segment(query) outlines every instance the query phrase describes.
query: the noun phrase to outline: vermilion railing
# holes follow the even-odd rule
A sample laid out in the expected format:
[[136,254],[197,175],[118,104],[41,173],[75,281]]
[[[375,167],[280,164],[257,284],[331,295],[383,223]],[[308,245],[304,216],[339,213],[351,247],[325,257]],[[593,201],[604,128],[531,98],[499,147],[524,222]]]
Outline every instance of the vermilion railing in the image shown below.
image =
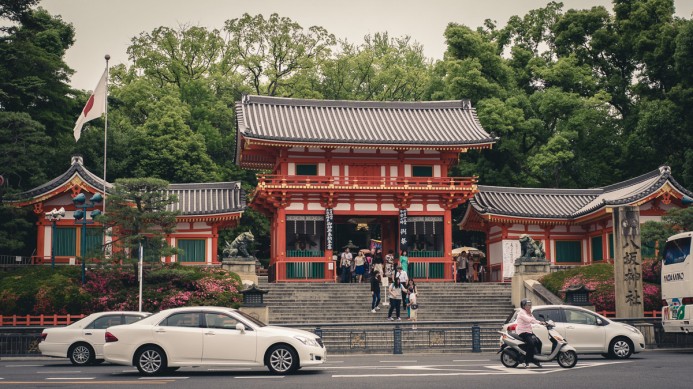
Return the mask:
[[68,325],[87,316],[83,314],[75,315],[66,314],[68,315],[45,315],[0,315],[0,326],[55,326]]
[[477,177],[394,177],[372,176],[294,176],[272,175],[258,175],[258,187],[263,188],[289,188],[293,187],[338,188],[351,189],[360,188],[365,189],[390,188],[397,187],[422,190],[443,188],[450,189],[471,189],[477,182]]

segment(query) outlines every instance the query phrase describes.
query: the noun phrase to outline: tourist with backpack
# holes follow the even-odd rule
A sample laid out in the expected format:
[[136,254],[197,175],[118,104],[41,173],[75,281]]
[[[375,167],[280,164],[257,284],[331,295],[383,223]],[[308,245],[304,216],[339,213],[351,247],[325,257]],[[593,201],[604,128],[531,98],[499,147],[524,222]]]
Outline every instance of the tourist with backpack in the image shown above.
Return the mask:
[[389,285],[388,292],[388,296],[390,300],[390,306],[388,312],[388,320],[394,320],[392,316],[393,310],[396,310],[396,320],[401,320],[400,315],[401,302],[402,292],[402,288],[399,279],[395,278],[393,283]]
[[379,304],[381,299],[380,297],[381,293],[381,278],[380,274],[378,270],[374,270],[371,276],[371,280],[370,280],[372,296],[371,313],[376,313],[376,311],[380,310]]

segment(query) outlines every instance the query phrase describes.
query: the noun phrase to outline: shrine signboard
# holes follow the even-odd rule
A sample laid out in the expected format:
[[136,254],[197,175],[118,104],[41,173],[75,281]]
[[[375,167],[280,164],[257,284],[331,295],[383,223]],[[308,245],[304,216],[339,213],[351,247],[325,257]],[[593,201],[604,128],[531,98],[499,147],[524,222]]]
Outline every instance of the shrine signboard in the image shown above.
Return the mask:
[[642,274],[641,240],[640,231],[639,208],[634,206],[625,206],[613,209],[614,266],[615,299],[616,317],[623,318],[639,318],[644,316],[644,304]]

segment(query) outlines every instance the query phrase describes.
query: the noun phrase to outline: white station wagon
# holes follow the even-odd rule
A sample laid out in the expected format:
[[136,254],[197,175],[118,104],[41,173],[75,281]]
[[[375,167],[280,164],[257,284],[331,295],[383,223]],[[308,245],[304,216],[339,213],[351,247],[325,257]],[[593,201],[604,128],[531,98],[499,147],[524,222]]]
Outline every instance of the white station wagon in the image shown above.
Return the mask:
[[83,366],[103,362],[103,347],[106,328],[116,325],[135,323],[151,313],[121,311],[95,313],[65,327],[46,328],[42,331],[39,349],[43,355],[57,357],[68,357],[74,366]]
[[267,366],[270,372],[277,374],[293,373],[302,367],[323,364],[326,360],[326,350],[319,336],[302,330],[266,325],[258,320],[236,309],[221,307],[185,307],[165,310],[155,314],[132,325],[122,325],[108,328],[105,337],[104,355],[107,362],[123,365],[134,365],[142,375],[156,375],[176,370],[180,367],[205,365],[220,366]]

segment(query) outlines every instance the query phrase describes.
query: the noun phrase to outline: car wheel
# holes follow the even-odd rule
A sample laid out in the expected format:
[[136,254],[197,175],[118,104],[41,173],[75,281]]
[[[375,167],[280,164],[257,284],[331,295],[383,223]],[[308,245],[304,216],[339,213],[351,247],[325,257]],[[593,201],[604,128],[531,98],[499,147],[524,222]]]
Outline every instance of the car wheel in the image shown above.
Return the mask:
[[89,365],[93,363],[95,358],[93,348],[89,345],[85,343],[78,343],[71,346],[68,352],[68,355],[72,364],[76,366],[85,366]]
[[578,357],[575,351],[569,350],[567,351],[562,351],[558,353],[557,360],[559,365],[563,368],[570,368],[574,367],[577,363]]
[[295,372],[298,368],[299,363],[297,355],[293,348],[286,345],[274,345],[268,352],[266,359],[266,364],[271,373],[278,374],[287,374]]
[[627,359],[632,355],[633,351],[633,344],[628,338],[622,337],[617,337],[610,342],[609,349],[609,354],[612,358],[621,359]]
[[518,366],[519,362],[518,356],[516,352],[506,349],[501,353],[501,357],[500,357],[502,364],[506,367],[510,368],[514,368]]
[[138,370],[142,374],[151,376],[161,374],[167,370],[167,359],[163,350],[155,346],[146,346],[139,351],[135,359],[135,364]]

